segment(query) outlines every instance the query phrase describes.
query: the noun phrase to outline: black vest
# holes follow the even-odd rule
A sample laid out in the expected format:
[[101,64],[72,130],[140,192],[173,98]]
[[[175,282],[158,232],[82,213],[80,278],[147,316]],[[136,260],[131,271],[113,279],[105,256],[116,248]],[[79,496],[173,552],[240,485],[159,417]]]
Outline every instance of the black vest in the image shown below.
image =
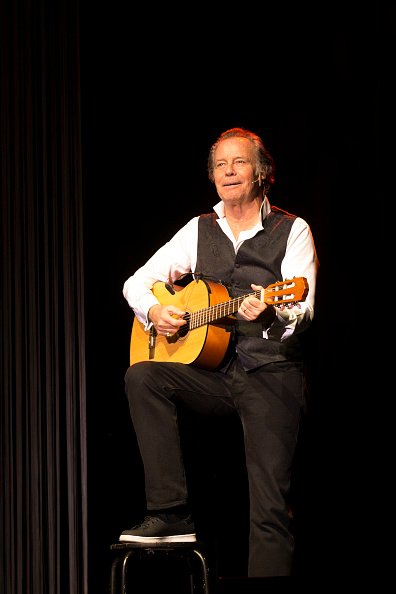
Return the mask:
[[[199,219],[197,259],[195,274],[203,279],[223,284],[232,298],[252,293],[251,283],[266,287],[270,284],[282,280],[281,264],[285,254],[288,236],[296,216],[274,207],[263,222],[263,229],[250,239],[244,241],[236,255],[232,242],[223,232],[216,221],[217,217],[215,213],[201,215]],[[272,339],[263,338],[262,331],[271,325],[275,316],[273,309],[269,307],[260,321],[252,322],[238,321],[235,327],[233,340],[229,355],[236,351],[245,369],[252,369],[271,362],[288,360],[301,361],[301,354],[298,338],[293,335],[286,341],[282,342]]]

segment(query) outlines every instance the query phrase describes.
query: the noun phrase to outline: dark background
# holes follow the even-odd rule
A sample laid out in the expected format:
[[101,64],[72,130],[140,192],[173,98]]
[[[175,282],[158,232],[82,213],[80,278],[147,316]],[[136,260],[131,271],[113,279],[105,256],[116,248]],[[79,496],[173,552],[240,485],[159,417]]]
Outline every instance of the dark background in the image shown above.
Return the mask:
[[[89,444],[90,554],[98,594],[108,577],[109,545],[117,541],[120,532],[140,520],[144,511],[143,474],[124,393],[123,377],[128,364],[132,314],[122,295],[123,282],[184,223],[201,212],[209,212],[218,199],[207,178],[206,161],[209,148],[220,132],[235,125],[250,128],[263,137],[277,164],[276,182],[269,201],[306,219],[312,228],[321,265],[315,319],[308,343],[310,394],[308,413],[297,455],[293,499],[298,545],[296,575],[334,575],[334,554],[336,550],[336,573],[354,568],[353,554],[361,544],[361,498],[370,491],[372,465],[364,423],[372,379],[367,374],[360,307],[365,305],[367,284],[382,274],[371,236],[382,241],[390,161],[387,151],[394,21],[394,9],[381,4],[363,9],[329,3],[318,8],[298,5],[270,8],[264,2],[257,6],[191,7],[182,9],[150,7],[139,17],[119,4],[93,11],[81,7],[81,64],[84,167],[84,193]],[[186,449],[197,528],[208,541],[220,575],[242,575],[246,553],[246,486],[238,427],[224,426],[216,430],[186,419]]]

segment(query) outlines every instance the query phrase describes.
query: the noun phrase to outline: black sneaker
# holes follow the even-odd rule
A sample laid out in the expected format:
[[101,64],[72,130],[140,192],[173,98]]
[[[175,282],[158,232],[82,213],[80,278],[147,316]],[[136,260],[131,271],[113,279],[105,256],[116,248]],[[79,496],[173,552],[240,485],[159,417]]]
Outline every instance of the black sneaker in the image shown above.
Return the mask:
[[124,542],[149,543],[163,543],[186,542],[196,542],[195,528],[191,516],[172,522],[166,521],[158,516],[146,516],[144,520],[141,524],[135,526],[129,530],[123,531],[119,537],[119,541]]

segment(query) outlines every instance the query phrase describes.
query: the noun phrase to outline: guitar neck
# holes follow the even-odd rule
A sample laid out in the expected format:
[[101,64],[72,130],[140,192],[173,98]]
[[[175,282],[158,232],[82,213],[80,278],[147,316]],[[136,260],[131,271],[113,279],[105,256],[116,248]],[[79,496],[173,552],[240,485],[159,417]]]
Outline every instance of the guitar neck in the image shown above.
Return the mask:
[[300,301],[305,299],[308,293],[308,283],[306,277],[293,277],[292,279],[276,282],[269,285],[265,288],[225,301],[210,306],[196,311],[188,315],[189,319],[189,328],[194,329],[219,319],[224,318],[236,312],[247,297],[254,296],[262,302],[273,305],[276,307],[281,307],[287,304],[291,307]]
[[234,313],[238,310],[244,299],[250,296],[254,296],[259,299],[262,298],[262,289],[254,292],[220,303],[196,311],[189,314],[189,328],[194,329],[230,315]]

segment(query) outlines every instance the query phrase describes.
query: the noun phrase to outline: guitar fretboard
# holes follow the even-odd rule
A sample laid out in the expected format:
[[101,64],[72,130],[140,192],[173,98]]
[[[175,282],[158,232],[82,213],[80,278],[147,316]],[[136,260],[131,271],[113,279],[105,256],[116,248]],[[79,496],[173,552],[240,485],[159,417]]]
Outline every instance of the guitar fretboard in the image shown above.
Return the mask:
[[191,330],[214,321],[230,315],[234,313],[238,310],[244,299],[250,296],[254,296],[259,299],[260,299],[262,291],[260,290],[217,304],[196,311],[185,316]]

